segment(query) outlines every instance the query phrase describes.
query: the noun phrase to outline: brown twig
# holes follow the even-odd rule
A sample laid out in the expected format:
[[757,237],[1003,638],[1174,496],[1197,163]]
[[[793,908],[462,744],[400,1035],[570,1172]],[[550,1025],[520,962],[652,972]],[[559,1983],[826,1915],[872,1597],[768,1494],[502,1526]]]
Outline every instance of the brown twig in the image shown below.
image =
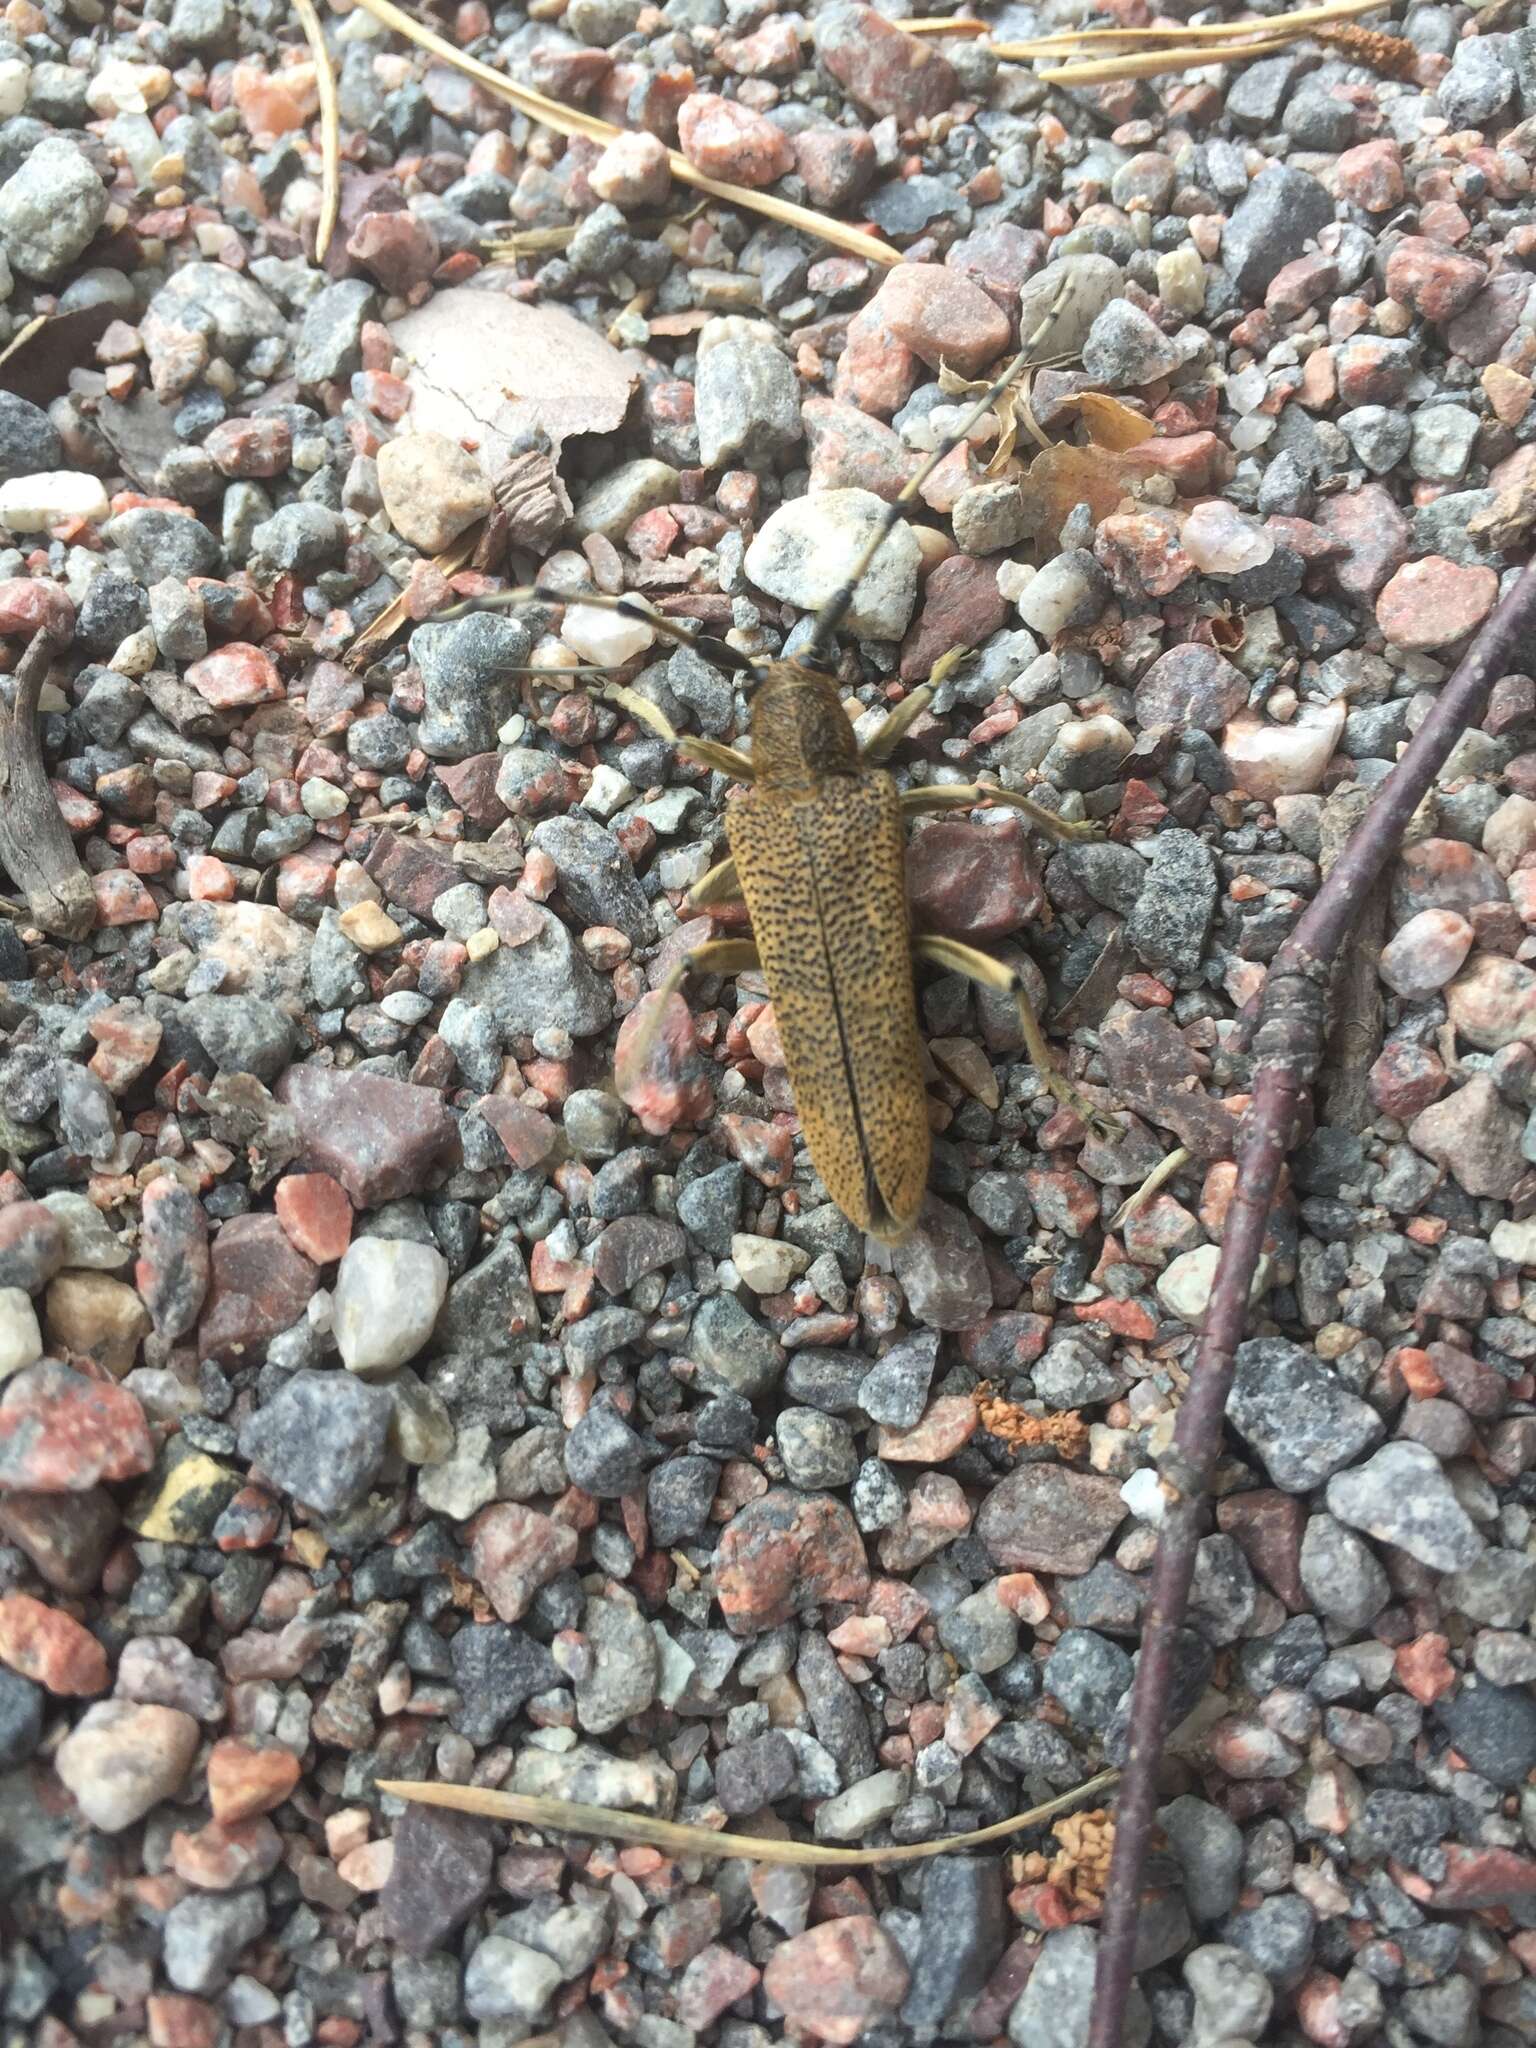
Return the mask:
[[1184,1616],[1233,1373],[1235,1351],[1245,1328],[1249,1291],[1302,1096],[1312,1077],[1321,1045],[1325,994],[1332,966],[1362,903],[1397,851],[1415,811],[1463,730],[1479,721],[1495,681],[1518,666],[1536,624],[1536,565],[1529,565],[1479,633],[1270,968],[1253,1043],[1255,1067],[1251,1106],[1239,1131],[1238,1177],[1197,1355],[1161,1472],[1166,1501],[1132,1698],[1129,1743],[1117,1808],[1114,1856],[1102,1928],[1088,2048],[1120,2048],[1134,1958],[1142,1872],[1156,1802],[1158,1767],[1164,1752],[1176,1640]]
[[95,898],[44,770],[38,724],[39,700],[53,651],[47,633],[39,630],[26,649],[15,672],[10,701],[0,694],[0,864],[24,894],[30,918],[45,931],[69,940],[83,939],[95,925]]
[[312,0],[292,0],[315,64],[319,103],[322,170],[321,205],[316,234],[315,263],[323,263],[338,218],[340,199],[340,135],[338,95],[335,74],[319,17]]

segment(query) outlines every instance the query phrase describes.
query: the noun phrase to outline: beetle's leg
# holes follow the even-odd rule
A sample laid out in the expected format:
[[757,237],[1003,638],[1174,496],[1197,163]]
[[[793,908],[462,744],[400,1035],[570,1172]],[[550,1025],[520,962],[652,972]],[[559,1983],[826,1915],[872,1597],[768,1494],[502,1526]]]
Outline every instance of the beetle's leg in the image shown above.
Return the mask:
[[1014,995],[1028,1055],[1052,1096],[1106,1138],[1120,1135],[1119,1123],[1086,1098],[1057,1066],[1018,970],[958,941],[935,935],[920,935],[913,940],[914,956],[969,979],[983,987]]
[[760,967],[757,948],[751,940],[737,939],[711,940],[689,950],[671,969],[654,993],[657,998],[640,1022],[634,1038],[625,1046],[621,1063],[624,1077],[638,1076],[647,1065],[661,1031],[668,1000],[680,991],[685,981],[695,973],[732,974]]
[[688,951],[672,968],[656,991],[665,998],[679,991],[686,980],[697,974],[733,974],[759,968],[760,962],[756,945],[751,939],[712,939]]
[[1103,835],[1100,826],[1092,821],[1069,821],[1018,793],[990,784],[948,785],[926,785],[903,793],[900,804],[906,817],[964,808],[999,805],[1019,811],[1039,830],[1060,841],[1071,842],[1100,839]]
[[861,748],[861,760],[868,765],[879,765],[887,760],[901,739],[920,715],[927,709],[939,687],[951,671],[964,657],[967,650],[957,647],[949,651],[936,662],[926,683],[911,692]]
[[568,592],[543,586],[530,586],[490,593],[435,614],[434,622],[452,620],[478,611],[523,605],[535,601],[559,606],[578,605],[609,611],[652,628],[660,637],[693,649],[714,666],[735,674],[757,676],[764,665],[713,636],[695,633],[680,621],[656,612],[632,596],[587,590]]
[[751,784],[755,779],[751,758],[731,747],[701,738],[685,737],[678,740],[678,751],[682,757],[697,764],[722,773],[743,784]]
[[[680,756],[696,764],[726,774],[745,784],[754,780],[750,758],[736,750],[708,740],[680,735],[662,710],[636,690],[614,681],[597,686],[592,693],[617,705],[659,738],[675,746]],[[567,678],[583,675],[602,675],[609,672],[600,669],[542,670],[522,671],[557,689]]]
[[717,903],[741,901],[741,889],[733,856],[728,856],[708,870],[690,889],[685,896],[683,907],[687,910],[701,909]]

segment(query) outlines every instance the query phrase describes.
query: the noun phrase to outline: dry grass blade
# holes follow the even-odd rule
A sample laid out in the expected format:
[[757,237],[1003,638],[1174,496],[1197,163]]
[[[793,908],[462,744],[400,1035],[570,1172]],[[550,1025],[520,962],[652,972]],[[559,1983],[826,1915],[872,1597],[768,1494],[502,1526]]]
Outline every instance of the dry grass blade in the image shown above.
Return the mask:
[[[1117,27],[1061,32],[1020,42],[1000,42],[994,45],[995,54],[1018,62],[1070,51],[1154,49],[1158,44],[1209,43],[1230,44],[1247,37],[1297,37],[1322,24],[1340,21],[1387,6],[1389,0],[1329,0],[1327,4],[1269,18],[1152,28]],[[954,32],[969,32],[969,23],[954,23]],[[928,32],[939,32],[936,25],[928,25]],[[914,24],[901,24],[910,31]]]
[[[354,639],[345,654],[345,665],[355,669],[377,649],[383,646],[408,619],[411,594],[408,588],[399,593]],[[455,574],[469,562],[479,541],[483,526],[481,521],[434,560],[433,566],[446,577]]]
[[864,1849],[737,1835],[649,1816],[556,1799],[438,1783],[379,1781],[377,1789],[400,1798],[542,1829],[633,1842],[678,1855],[729,1858],[798,1866],[874,1868],[977,1848],[1068,1811],[1118,1781],[1117,1770],[1101,1772],[1069,1792],[1018,1815],[967,1834],[946,1837],[923,1843]]
[[1295,37],[1287,35],[1229,44],[1182,44],[1172,47],[1085,60],[1040,70],[1036,75],[1046,83],[1065,87],[1104,84],[1220,65],[1252,57],[1274,55],[1289,48]]
[[1118,1232],[1139,1213],[1164,1184],[1190,1162],[1192,1156],[1187,1148],[1180,1146],[1167,1154],[1125,1202],[1115,1216],[1110,1226],[1111,1232]]
[[[531,119],[568,136],[579,136],[606,146],[625,131],[512,80],[455,47],[388,0],[356,0],[376,20],[469,77]],[[889,266],[901,262],[899,253],[873,236],[823,214],[759,191],[713,179],[701,172],[678,151],[667,152],[673,177],[710,197],[758,213],[796,231],[818,238],[864,259]]]
[[294,0],[294,5],[314,61],[319,101],[322,166],[322,198],[316,238],[315,263],[323,262],[336,225],[340,200],[340,131],[337,87],[334,69],[313,0]]

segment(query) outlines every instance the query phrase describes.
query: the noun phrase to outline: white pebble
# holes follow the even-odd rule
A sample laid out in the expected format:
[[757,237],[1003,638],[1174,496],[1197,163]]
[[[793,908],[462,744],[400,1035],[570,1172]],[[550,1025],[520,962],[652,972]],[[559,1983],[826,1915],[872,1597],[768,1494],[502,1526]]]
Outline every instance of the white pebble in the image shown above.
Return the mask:
[[745,1233],[734,1233],[731,1242],[731,1259],[743,1284],[757,1295],[771,1295],[783,1292],[794,1278],[805,1271],[810,1262],[809,1253],[783,1241]]
[[640,655],[655,642],[655,629],[641,621],[589,605],[576,603],[566,607],[560,636],[584,661],[601,666],[618,666]]
[[87,473],[60,470],[14,478],[0,486],[0,522],[16,534],[44,531],[65,521],[78,518],[99,524],[109,518],[109,500],[101,479]]
[[19,55],[0,59],[0,119],[9,119],[22,113],[26,105],[31,69],[29,61]]
[[1167,1503],[1156,1471],[1150,1466],[1137,1469],[1121,1486],[1120,1495],[1130,1513],[1145,1525],[1156,1527],[1161,1524]]
[[317,776],[305,780],[300,789],[301,804],[306,814],[313,819],[329,819],[339,816],[348,809],[348,799],[345,792],[333,783]]
[[1301,704],[1293,721],[1283,726],[1271,725],[1246,715],[1233,720],[1225,729],[1220,747],[1236,779],[1237,787],[1251,797],[1265,802],[1282,795],[1312,793],[1320,788],[1323,774],[1342,734],[1347,709],[1341,701],[1326,705]]
[[368,1237],[354,1240],[339,1264],[333,1295],[333,1321],[337,1345],[346,1369],[364,1375],[391,1371],[413,1357],[429,1339],[449,1283],[447,1263],[435,1248],[406,1240]]
[[1536,1216],[1521,1221],[1505,1220],[1495,1224],[1490,1235],[1490,1248],[1497,1258],[1525,1267],[1536,1267]]
[[24,1289],[12,1287],[0,1288],[0,1380],[37,1362],[43,1355],[41,1334],[31,1299]]

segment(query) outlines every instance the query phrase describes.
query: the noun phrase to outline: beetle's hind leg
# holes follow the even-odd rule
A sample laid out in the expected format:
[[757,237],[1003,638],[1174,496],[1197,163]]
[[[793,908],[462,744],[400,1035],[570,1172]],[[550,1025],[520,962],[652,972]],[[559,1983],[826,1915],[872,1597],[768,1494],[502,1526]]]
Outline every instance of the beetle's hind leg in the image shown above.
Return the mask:
[[1121,1135],[1119,1122],[1085,1097],[1058,1067],[1018,971],[961,942],[940,936],[920,935],[913,940],[914,957],[962,975],[981,986],[1013,995],[1017,1005],[1027,1054],[1053,1097],[1106,1139]]
[[[1099,840],[1103,835],[1102,828],[1093,821],[1070,821],[1019,794],[996,785],[975,783],[963,785],[928,785],[905,792],[900,799],[904,817],[997,804],[1020,812],[1039,830],[1063,843]],[[885,735],[876,735],[876,744]]]

